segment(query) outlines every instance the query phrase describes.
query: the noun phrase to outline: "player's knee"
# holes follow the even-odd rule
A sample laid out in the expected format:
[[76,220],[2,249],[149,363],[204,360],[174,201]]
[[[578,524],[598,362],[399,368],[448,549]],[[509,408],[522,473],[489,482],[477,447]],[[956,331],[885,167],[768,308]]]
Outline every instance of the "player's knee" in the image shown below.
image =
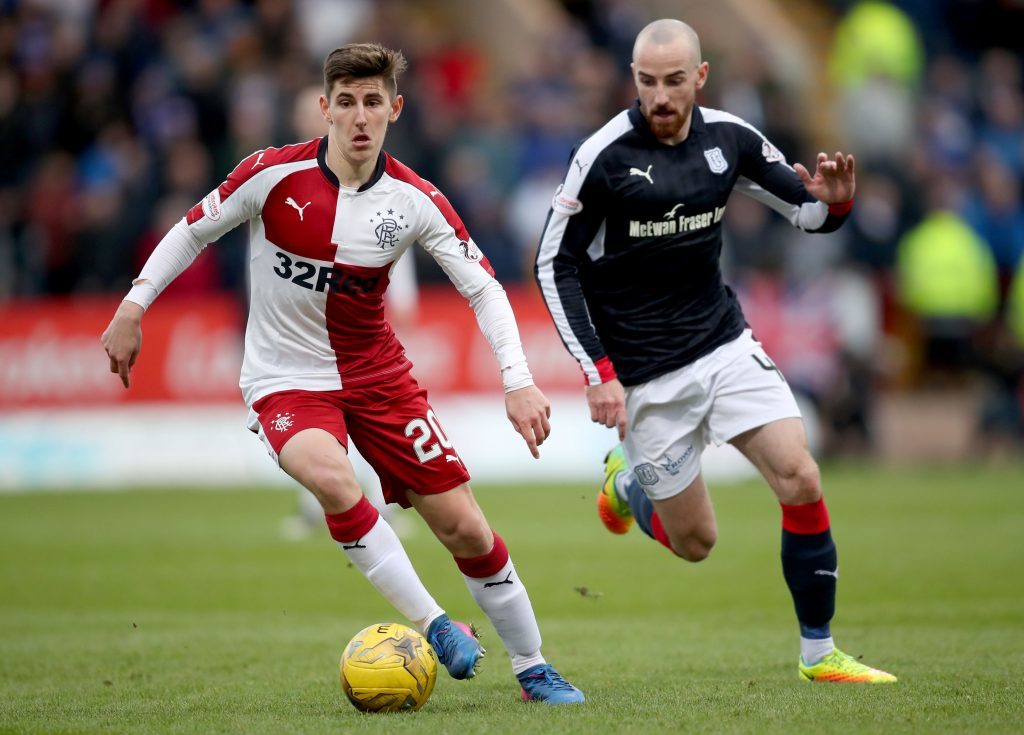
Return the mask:
[[820,470],[810,454],[806,453],[797,460],[787,466],[780,475],[780,501],[789,505],[798,505],[816,502],[821,496]]
[[454,516],[437,525],[434,529],[435,533],[444,546],[457,556],[463,558],[471,558],[484,555],[489,552],[493,544],[493,535],[485,520],[476,514],[466,514]]
[[809,503],[818,501],[821,496],[821,482],[820,473],[817,463],[807,454],[797,470],[795,481],[795,490],[799,503]]
[[354,505],[358,500],[361,494],[361,490],[350,472],[346,472],[344,467],[338,463],[328,462],[317,462],[309,467],[305,478],[308,489],[315,495],[327,512],[340,512]]
[[690,562],[695,563],[705,560],[710,554],[717,540],[717,529],[712,528],[708,529],[702,529],[695,533],[690,534],[678,539],[671,539],[672,549],[676,555]]

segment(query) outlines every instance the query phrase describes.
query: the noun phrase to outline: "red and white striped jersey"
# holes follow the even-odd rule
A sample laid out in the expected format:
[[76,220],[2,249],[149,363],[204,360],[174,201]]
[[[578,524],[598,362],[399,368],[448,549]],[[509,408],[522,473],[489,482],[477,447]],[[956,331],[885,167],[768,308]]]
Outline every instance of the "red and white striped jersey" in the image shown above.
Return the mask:
[[[214,241],[244,221],[250,224],[250,305],[240,383],[247,405],[266,395],[286,389],[333,390],[378,382],[412,367],[385,316],[383,297],[393,266],[416,241],[430,253],[473,306],[503,370],[514,366],[518,384],[510,388],[506,374],[506,390],[532,383],[525,362],[511,310],[486,258],[482,255],[444,195],[410,169],[382,151],[372,178],[357,190],[342,186],[325,162],[327,137],[301,144],[259,151],[242,161],[219,187],[192,208],[175,229],[187,228],[190,252],[170,266],[158,254],[176,231],[168,234],[139,276],[155,285],[153,297],[195,257],[205,244]],[[501,301],[485,320],[480,310],[493,301]],[[485,322],[499,325],[498,340],[485,327]],[[515,339],[508,340],[508,321]]]

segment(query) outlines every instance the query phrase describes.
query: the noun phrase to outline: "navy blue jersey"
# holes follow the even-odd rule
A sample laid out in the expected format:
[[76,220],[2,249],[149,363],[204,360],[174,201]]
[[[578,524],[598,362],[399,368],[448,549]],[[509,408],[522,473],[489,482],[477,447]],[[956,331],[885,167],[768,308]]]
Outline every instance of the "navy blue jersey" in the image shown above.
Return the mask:
[[565,179],[555,194],[539,247],[535,271],[545,300],[565,345],[581,365],[589,385],[618,377],[624,385],[637,385],[684,366],[740,335],[746,323],[736,296],[723,281],[719,262],[722,245],[721,220],[733,189],[761,201],[807,232],[832,232],[844,221],[846,213],[830,213],[829,207],[810,196],[781,153],[757,129],[736,116],[718,110],[694,107],[688,138],[673,147],[659,142],[653,135],[636,102],[587,139],[573,153]]

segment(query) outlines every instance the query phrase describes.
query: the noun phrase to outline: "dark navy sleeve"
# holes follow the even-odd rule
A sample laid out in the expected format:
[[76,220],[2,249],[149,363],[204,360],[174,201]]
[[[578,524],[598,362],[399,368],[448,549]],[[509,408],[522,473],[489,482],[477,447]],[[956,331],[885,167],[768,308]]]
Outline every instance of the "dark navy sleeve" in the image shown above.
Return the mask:
[[535,274],[547,306],[562,340],[568,350],[578,361],[588,384],[598,384],[615,378],[616,374],[591,320],[581,282],[581,273],[591,262],[587,250],[604,236],[602,228],[610,195],[606,178],[597,161],[575,155],[570,163],[565,180],[554,196],[542,236],[535,263]]
[[827,233],[838,229],[847,218],[851,207],[849,203],[830,206],[818,201],[808,193],[796,172],[786,161],[782,153],[755,128],[743,125],[735,125],[740,159],[739,170],[742,178],[737,182],[736,190],[761,201],[789,219],[792,224],[808,232]]

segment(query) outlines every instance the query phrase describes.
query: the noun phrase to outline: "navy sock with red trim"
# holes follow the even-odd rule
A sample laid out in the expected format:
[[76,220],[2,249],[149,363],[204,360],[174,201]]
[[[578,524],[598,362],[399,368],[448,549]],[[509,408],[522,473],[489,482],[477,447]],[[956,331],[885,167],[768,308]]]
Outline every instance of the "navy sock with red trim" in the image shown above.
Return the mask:
[[782,504],[783,522],[781,557],[784,577],[791,593],[803,638],[814,639],[830,638],[830,622],[834,614],[838,575],[837,552],[830,530],[829,516],[822,498],[814,503],[790,506]]

